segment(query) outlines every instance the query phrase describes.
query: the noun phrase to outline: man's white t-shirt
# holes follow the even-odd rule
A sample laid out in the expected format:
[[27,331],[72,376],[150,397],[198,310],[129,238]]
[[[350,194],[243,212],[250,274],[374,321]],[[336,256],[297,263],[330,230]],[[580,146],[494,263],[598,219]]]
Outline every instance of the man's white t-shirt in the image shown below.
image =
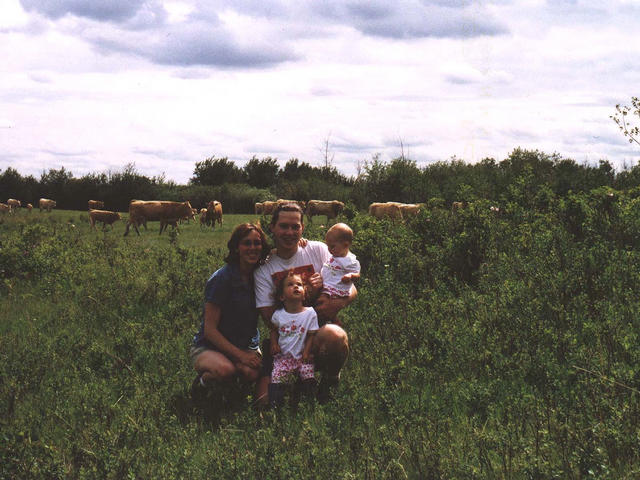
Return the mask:
[[255,284],[256,308],[275,306],[276,300],[274,296],[276,288],[276,283],[284,276],[287,271],[292,270],[297,274],[300,274],[306,285],[309,285],[308,279],[313,274],[321,271],[323,264],[329,259],[330,255],[327,246],[323,242],[313,241],[309,241],[305,248],[299,247],[296,253],[290,259],[284,259],[275,254],[270,255],[265,264],[256,269],[254,276]]
[[279,336],[278,341],[281,351],[283,355],[289,354],[297,359],[301,359],[304,348],[305,339],[309,331],[310,333],[318,330],[318,323],[316,311],[311,307],[306,307],[301,313],[289,313],[283,309],[279,309],[274,312],[271,321],[278,331]]

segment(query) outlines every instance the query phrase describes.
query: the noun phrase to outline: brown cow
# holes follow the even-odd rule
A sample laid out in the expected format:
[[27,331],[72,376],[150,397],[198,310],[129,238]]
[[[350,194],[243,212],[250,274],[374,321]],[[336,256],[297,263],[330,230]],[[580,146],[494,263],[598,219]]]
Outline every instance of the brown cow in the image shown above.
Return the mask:
[[468,203],[465,201],[453,201],[452,204],[451,211],[454,213],[467,207]]
[[263,203],[259,202],[256,202],[254,206],[254,210],[256,215],[261,215],[263,210]]
[[7,204],[9,207],[11,211],[13,211],[21,207],[21,203],[19,200],[13,199],[11,199],[11,198],[7,200]]
[[410,217],[417,215],[420,210],[424,205],[423,203],[413,204],[405,204],[403,203],[399,205],[402,215],[405,220]]
[[327,215],[327,221],[330,219],[335,219],[340,212],[344,209],[344,203],[336,200],[331,201],[311,200],[307,203],[307,207],[305,213],[310,223],[312,222],[312,217],[316,215]]
[[202,208],[200,211],[200,216],[199,218],[201,228],[202,226],[206,226],[207,215],[207,210],[206,208]]
[[104,203],[103,201],[95,200],[89,200],[88,203],[88,208],[89,210],[94,209],[103,209],[104,207]]
[[7,204],[3,203],[0,203],[0,212],[5,213],[11,212],[11,208]]
[[206,217],[205,221],[206,225],[215,228],[216,221],[219,225],[222,225],[223,218],[222,220],[223,213],[222,210],[222,205],[218,200],[211,200],[207,205]]
[[385,217],[388,217],[394,220],[398,219],[402,219],[402,213],[399,204],[395,202],[381,203],[373,202],[369,207],[369,215],[370,215],[378,219],[381,219]]
[[51,212],[51,209],[56,207],[56,202],[53,200],[44,198],[40,198],[39,201],[39,208],[41,213],[44,208],[47,212]]
[[113,223],[121,218],[121,214],[117,212],[108,211],[95,209],[90,209],[89,212],[90,223],[92,228],[96,231],[95,223],[100,221],[103,225],[103,231],[106,230],[106,225],[111,225],[111,229],[113,229]]
[[264,215],[271,215],[275,209],[276,205],[277,202],[273,201],[266,201],[262,202],[262,212],[260,212]]
[[147,221],[160,221],[160,234],[165,230],[168,224],[170,224],[177,228],[177,220],[191,214],[191,204],[187,201],[183,202],[163,201],[145,201],[131,200],[129,207],[129,218],[126,225],[124,236],[128,235],[130,226],[133,225],[136,231],[140,236],[138,225],[145,223]]
[[33,208],[33,205],[31,203],[27,203],[26,206],[27,209],[30,214]]

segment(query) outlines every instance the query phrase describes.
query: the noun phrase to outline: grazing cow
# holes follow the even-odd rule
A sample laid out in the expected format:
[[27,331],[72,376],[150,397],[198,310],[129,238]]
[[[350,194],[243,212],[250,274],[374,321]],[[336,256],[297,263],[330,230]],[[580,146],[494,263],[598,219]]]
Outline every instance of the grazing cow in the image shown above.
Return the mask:
[[263,202],[262,203],[262,212],[260,212],[264,215],[271,215],[275,209],[277,202],[273,201],[265,201]]
[[88,203],[88,208],[89,210],[94,209],[103,209],[104,207],[104,203],[103,201],[95,200],[89,200]]
[[388,217],[394,220],[398,219],[402,219],[402,213],[399,204],[395,202],[381,203],[374,202],[369,207],[369,215],[370,215],[378,219],[381,219],[385,217]]
[[403,203],[399,205],[402,215],[405,220],[410,217],[417,215],[420,210],[424,205],[423,203],[413,204],[405,204]]
[[117,212],[108,211],[95,209],[90,209],[89,212],[90,223],[92,228],[96,231],[95,223],[100,221],[103,225],[103,231],[106,230],[106,225],[111,225],[111,229],[113,229],[113,223],[121,218],[121,214]]
[[200,216],[199,218],[201,228],[202,226],[206,226],[207,216],[207,210],[206,208],[202,208],[200,211]]
[[8,205],[11,211],[13,211],[16,209],[21,207],[21,203],[19,200],[13,199],[8,199],[7,201],[7,205]]
[[33,208],[33,205],[31,203],[27,203],[26,206],[27,209],[30,214]]
[[138,225],[143,224],[147,221],[160,221],[160,234],[165,230],[168,224],[170,224],[177,228],[177,220],[191,214],[191,204],[187,201],[183,202],[163,201],[146,201],[132,200],[129,205],[129,218],[126,225],[124,236],[128,235],[130,226],[133,225],[136,232],[140,236]]
[[7,204],[3,203],[0,203],[0,212],[4,213],[11,212],[11,208]]
[[216,221],[219,225],[222,225],[222,218],[223,214],[222,209],[222,205],[218,200],[213,200],[208,202],[206,212],[206,225],[215,228]]
[[44,208],[47,212],[51,212],[51,209],[56,207],[56,203],[55,201],[50,199],[40,198],[39,201],[39,208],[41,213]]
[[198,213],[197,209],[193,208],[192,208],[190,214],[180,219],[179,222],[181,225],[185,220],[188,224],[192,218],[195,222],[195,217]]
[[307,203],[307,207],[305,213],[310,223],[312,222],[312,217],[318,215],[327,215],[327,221],[330,219],[334,219],[341,213],[344,208],[344,203],[336,200],[331,201],[311,200]]

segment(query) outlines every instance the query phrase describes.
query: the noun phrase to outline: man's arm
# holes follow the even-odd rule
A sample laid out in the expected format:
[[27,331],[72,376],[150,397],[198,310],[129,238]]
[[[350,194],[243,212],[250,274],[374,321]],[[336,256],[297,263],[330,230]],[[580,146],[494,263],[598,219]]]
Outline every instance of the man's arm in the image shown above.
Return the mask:
[[329,298],[325,296],[320,296],[314,307],[319,316],[323,318],[335,318],[338,312],[350,304],[357,296],[357,290],[354,284],[351,286],[349,297],[333,298]]

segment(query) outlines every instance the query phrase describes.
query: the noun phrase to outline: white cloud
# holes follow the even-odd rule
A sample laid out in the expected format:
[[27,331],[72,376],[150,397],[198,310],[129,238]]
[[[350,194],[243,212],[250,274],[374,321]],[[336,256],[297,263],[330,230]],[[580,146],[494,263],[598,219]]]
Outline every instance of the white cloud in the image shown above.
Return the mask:
[[254,155],[277,157],[283,165],[292,156],[319,166],[322,160],[321,145],[328,135],[336,166],[351,175],[357,164],[379,152],[385,161],[404,153],[422,164],[454,156],[473,162],[485,157],[503,158],[517,146],[559,153],[577,160],[606,158],[619,165],[637,155],[609,118],[616,103],[626,103],[640,83],[636,62],[640,49],[628,38],[639,11],[633,2],[602,2],[488,1],[341,1],[259,2],[248,0],[205,2],[188,0],[116,2],[92,6],[78,0],[44,2],[7,0],[0,23],[0,113],[0,168],[11,166],[26,174],[64,165],[77,175],[117,168],[131,162],[148,175],[162,174],[184,183],[192,174],[195,163],[213,155],[226,156],[241,165]]

